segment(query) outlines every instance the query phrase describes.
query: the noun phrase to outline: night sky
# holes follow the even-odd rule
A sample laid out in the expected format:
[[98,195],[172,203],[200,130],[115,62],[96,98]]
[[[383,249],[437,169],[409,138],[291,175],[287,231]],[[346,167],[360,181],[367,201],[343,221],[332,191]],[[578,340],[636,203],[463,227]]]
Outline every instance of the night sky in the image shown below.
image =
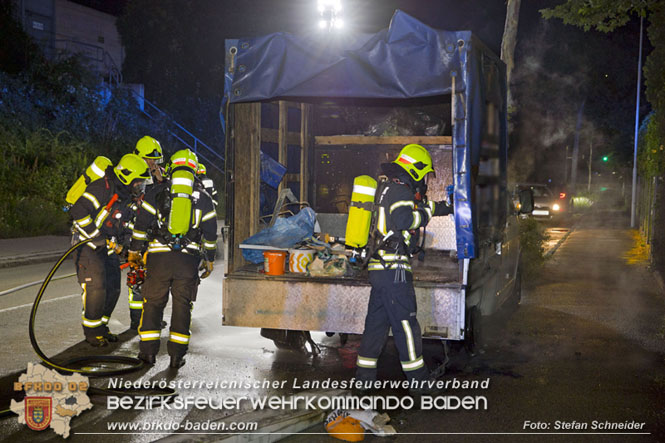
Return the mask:
[[[609,34],[593,31],[585,32],[555,19],[545,20],[540,17],[539,9],[558,4],[559,0],[524,0],[521,7],[513,86],[518,108],[514,121],[511,150],[535,150],[541,156],[533,161],[544,163],[562,158],[564,145],[571,145],[576,112],[584,99],[587,137],[595,143],[598,154],[612,154],[616,165],[631,162],[639,29],[639,21],[635,18],[628,25]],[[200,72],[212,69],[210,65],[222,59],[222,54],[214,55],[224,38],[246,37],[282,31],[297,33],[309,31],[318,21],[315,0],[180,0],[184,8],[196,6],[190,13],[205,15],[199,27],[194,51],[201,51]],[[506,4],[504,0],[342,0],[346,32],[375,32],[387,26],[395,9],[401,9],[432,27],[449,30],[470,29],[498,54],[504,25]],[[156,4],[151,0],[76,0],[76,2],[118,15],[122,14],[123,6],[129,2]],[[641,119],[650,111],[649,104],[642,98]],[[540,168],[541,180],[557,174]],[[205,91],[201,93],[219,95],[221,91]],[[645,57],[651,49],[646,38]],[[157,96],[170,91],[156,91]],[[180,61],[174,56],[173,64]]]

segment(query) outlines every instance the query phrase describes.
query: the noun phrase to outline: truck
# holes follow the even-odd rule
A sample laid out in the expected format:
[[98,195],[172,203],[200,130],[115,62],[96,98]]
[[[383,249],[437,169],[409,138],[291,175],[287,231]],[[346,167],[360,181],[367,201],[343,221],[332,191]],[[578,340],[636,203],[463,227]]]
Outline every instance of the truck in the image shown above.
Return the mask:
[[[507,184],[507,114],[505,65],[470,31],[437,31],[398,9],[388,28],[375,34],[299,36],[281,32],[260,37],[226,40],[224,97],[221,114],[226,136],[226,255],[223,300],[223,325],[258,328],[279,347],[301,346],[309,331],[362,335],[370,291],[366,272],[350,276],[314,277],[295,272],[272,277],[261,272],[261,266],[244,261],[240,244],[271,220],[273,209],[265,203],[291,191],[296,200],[314,209],[321,232],[343,236],[353,178],[359,175],[379,176],[381,163],[394,160],[401,147],[412,142],[425,146],[432,155],[437,176],[427,184],[429,199],[444,200],[447,186],[453,185],[454,215],[432,219],[425,229],[425,260],[413,259],[414,283],[418,306],[417,316],[425,339],[462,342],[470,351],[477,345],[482,317],[493,314],[504,302],[518,303],[522,284],[518,226],[520,214],[533,209],[528,194],[513,195]],[[285,170],[276,190],[264,184],[265,160],[281,163]],[[281,198],[274,216],[282,209]]]

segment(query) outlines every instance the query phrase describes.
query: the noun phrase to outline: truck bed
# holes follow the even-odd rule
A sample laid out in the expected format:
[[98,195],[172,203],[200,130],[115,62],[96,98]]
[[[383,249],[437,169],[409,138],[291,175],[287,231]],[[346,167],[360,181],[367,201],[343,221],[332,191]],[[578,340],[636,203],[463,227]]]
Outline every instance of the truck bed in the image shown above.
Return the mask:
[[[279,276],[270,276],[260,273],[261,265],[247,265],[226,276],[224,287],[224,316],[223,321],[224,325],[284,329],[353,333],[359,334],[363,332],[370,290],[366,271],[353,277],[309,277],[304,274],[289,273]],[[444,251],[428,252],[424,263],[414,263],[414,283],[418,305],[418,317],[425,336],[459,340],[462,336],[465,302],[463,288],[459,281],[459,264]]]
[[[412,264],[415,286],[435,286],[458,283],[460,276],[459,262],[454,258],[450,258],[448,252],[438,251],[428,251],[423,262],[413,259]],[[301,273],[292,273],[287,271],[283,275],[277,276],[268,275],[261,272],[264,264],[247,264],[226,277],[232,279],[243,279],[288,282],[303,282],[323,284],[362,285],[367,285],[367,271],[365,270],[353,276],[325,277],[311,276]]]

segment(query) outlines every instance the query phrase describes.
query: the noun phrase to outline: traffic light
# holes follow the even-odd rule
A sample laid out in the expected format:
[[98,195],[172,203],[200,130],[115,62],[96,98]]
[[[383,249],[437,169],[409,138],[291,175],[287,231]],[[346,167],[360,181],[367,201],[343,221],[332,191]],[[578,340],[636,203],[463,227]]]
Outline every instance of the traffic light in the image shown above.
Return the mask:
[[602,157],[602,161],[605,162],[607,162],[609,158],[610,157],[606,155]]

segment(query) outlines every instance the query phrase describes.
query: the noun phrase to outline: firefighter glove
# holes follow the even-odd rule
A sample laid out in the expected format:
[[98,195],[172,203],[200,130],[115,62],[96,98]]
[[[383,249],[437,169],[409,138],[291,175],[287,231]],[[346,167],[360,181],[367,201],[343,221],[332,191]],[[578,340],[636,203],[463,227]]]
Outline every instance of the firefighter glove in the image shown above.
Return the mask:
[[141,254],[139,251],[133,251],[129,250],[127,260],[131,267],[136,269],[142,266],[143,266],[143,262]]
[[434,216],[443,216],[451,214],[454,212],[453,205],[448,203],[448,202],[444,200],[435,203],[435,209],[433,213]]
[[213,270],[214,265],[212,261],[204,260],[201,263],[199,270],[204,272],[200,275],[200,279],[204,279],[208,277],[211,273]]
[[122,245],[117,243],[113,240],[111,240],[107,239],[106,241],[108,249],[119,255],[121,254],[123,250],[123,246]]

